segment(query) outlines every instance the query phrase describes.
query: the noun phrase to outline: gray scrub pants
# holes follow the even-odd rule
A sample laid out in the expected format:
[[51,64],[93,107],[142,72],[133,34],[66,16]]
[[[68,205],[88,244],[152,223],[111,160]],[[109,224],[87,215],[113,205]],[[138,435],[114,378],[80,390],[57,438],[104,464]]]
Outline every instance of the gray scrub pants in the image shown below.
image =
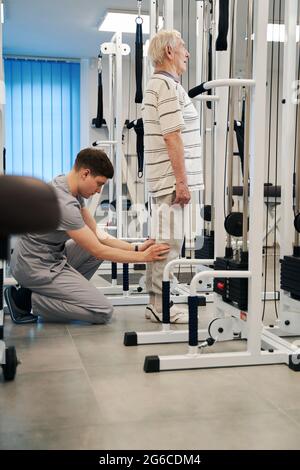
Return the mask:
[[113,312],[113,306],[105,296],[89,281],[98,268],[102,261],[95,258],[76,244],[72,239],[66,243],[67,263],[62,270],[49,284],[32,287],[32,306],[33,314],[41,316],[45,321],[56,322],[68,322],[72,320],[79,320],[95,324],[106,324],[110,319]]

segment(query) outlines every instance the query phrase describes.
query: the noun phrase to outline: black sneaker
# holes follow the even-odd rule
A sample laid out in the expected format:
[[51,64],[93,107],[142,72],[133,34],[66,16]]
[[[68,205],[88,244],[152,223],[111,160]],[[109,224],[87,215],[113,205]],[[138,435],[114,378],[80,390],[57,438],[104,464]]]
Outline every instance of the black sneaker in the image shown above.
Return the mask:
[[33,323],[37,322],[38,318],[37,316],[33,315],[27,311],[23,310],[18,307],[17,306],[14,299],[13,293],[17,290],[15,286],[8,286],[4,291],[4,296],[10,315],[13,322],[17,324]]

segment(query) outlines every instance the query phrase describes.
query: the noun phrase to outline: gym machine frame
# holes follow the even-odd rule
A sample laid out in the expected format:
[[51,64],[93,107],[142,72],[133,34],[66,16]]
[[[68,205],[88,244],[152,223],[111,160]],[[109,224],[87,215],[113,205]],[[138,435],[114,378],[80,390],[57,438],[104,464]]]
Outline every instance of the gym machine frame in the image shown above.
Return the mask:
[[[296,32],[299,4],[298,0],[287,0],[285,4],[285,25],[286,29],[284,51],[283,76],[282,125],[281,170],[282,177],[281,188],[281,220],[280,231],[282,235],[280,246],[281,270],[281,283],[279,316],[275,326],[270,326],[268,330],[281,337],[288,336],[300,336],[300,298],[297,294],[300,270],[299,226],[300,198],[300,110],[299,97],[297,92],[299,84],[299,76],[296,78],[296,68],[299,74],[299,64],[296,65]],[[297,102],[291,96],[292,91],[296,94]],[[294,167],[294,153],[296,158]],[[296,108],[297,110],[297,121],[296,118]],[[292,212],[295,207],[295,213]],[[297,88],[293,85],[297,84]]]
[[[125,240],[129,242],[143,242],[145,239],[135,239],[124,237],[122,221],[122,207],[123,203],[122,198],[118,195],[122,194],[122,163],[124,160],[122,145],[122,131],[123,127],[122,120],[122,86],[118,86],[122,83],[122,55],[126,55],[130,52],[130,48],[126,44],[122,44],[122,34],[118,31],[112,38],[110,43],[105,43],[101,45],[101,55],[109,54],[109,103],[110,115],[108,121],[109,140],[105,141],[96,141],[94,144],[100,147],[109,147],[111,157],[116,152],[116,158],[114,159],[116,186],[116,214],[117,226],[112,228],[116,229],[117,238]],[[104,294],[108,296],[114,305],[146,305],[149,301],[149,295],[142,292],[143,287],[139,286],[129,286],[129,268],[128,264],[123,264],[123,286],[117,286],[117,264],[112,262],[112,281],[111,286],[100,288]],[[157,27],[158,19],[158,2],[154,1],[150,1],[150,28],[154,35]],[[169,0],[165,2],[165,23],[172,29],[173,17],[173,0]],[[174,302],[187,302],[188,291],[180,286],[176,286],[175,291]],[[100,201],[101,194],[94,195],[89,207],[93,216]],[[113,201],[113,182],[109,180],[109,202]],[[113,77],[115,73],[116,91],[116,102],[114,108],[113,95]],[[111,221],[112,214],[111,207],[109,207],[109,220]],[[114,110],[115,108],[115,114],[116,128],[114,128]]]
[[[4,315],[3,294],[4,272],[4,260],[8,258],[9,242],[7,237],[4,238],[0,237],[0,366],[2,366],[4,381],[14,380],[18,363],[15,347],[13,346],[6,347],[4,339]],[[3,106],[5,103],[5,86],[3,76],[2,49],[2,26],[0,23],[0,173],[3,173]]]
[[[169,306],[170,298],[170,289],[169,276],[172,269],[176,266],[195,266],[197,271],[201,271],[207,269],[207,265],[213,265],[215,259],[191,259],[181,258],[170,261],[165,267],[163,277],[163,309],[162,313],[163,321],[158,331],[144,332],[125,332],[124,337],[124,345],[129,346],[134,346],[142,344],[146,344],[186,342],[188,338],[188,330],[172,330],[169,322],[170,318]],[[203,82],[203,78],[207,76],[207,62],[206,57],[203,57],[203,47],[208,42],[205,38],[207,34],[208,22],[208,0],[197,1],[196,10],[196,29],[197,33],[196,42],[196,79],[198,83]],[[204,159],[206,156],[206,141],[204,135],[206,132],[205,106],[208,101],[212,102],[220,101],[220,97],[211,95],[207,96],[203,95],[195,98],[198,102],[196,105],[200,116],[202,141],[202,149],[205,144],[204,155]],[[221,112],[220,119],[216,125],[218,131],[218,135],[222,136],[222,128],[226,129],[227,123],[227,115]],[[221,66],[221,70],[225,75],[229,67],[228,52],[222,54]],[[214,136],[214,109],[212,105],[211,134],[211,152],[213,155],[215,146]],[[204,287],[202,295],[202,305],[215,300],[213,293],[206,293],[207,289]],[[157,10],[157,1],[153,0],[149,3],[153,10],[153,14],[150,18],[150,27],[152,26],[152,35],[157,31],[154,29],[155,22],[151,22]],[[226,109],[226,103],[228,92],[221,92],[221,109]],[[222,196],[221,189],[222,185],[218,184],[216,192],[221,206]],[[213,36],[213,43],[215,43],[216,37],[214,25],[215,25],[214,16],[211,19],[211,24]],[[212,167],[212,179],[215,175],[222,181],[221,171],[217,172]],[[202,340],[207,337],[206,329],[198,333]],[[224,228],[221,223],[221,241],[224,237]],[[212,284],[212,278],[205,279],[207,285]],[[186,291],[188,295],[189,289],[187,285]],[[212,212],[214,212],[213,203],[212,199]],[[226,141],[222,139],[222,145]]]
[[[123,109],[122,105],[123,101],[122,82],[123,77],[122,68],[122,56],[130,54],[130,47],[126,44],[122,44],[122,33],[118,31],[112,37],[110,42],[101,44],[101,55],[108,55],[109,63],[109,87],[108,104],[110,112],[107,122],[108,130],[108,140],[102,141],[96,141],[93,145],[102,148],[108,148],[110,157],[114,165],[115,171],[115,182],[109,179],[109,196],[108,223],[112,223],[113,213],[111,207],[111,203],[114,197],[114,184],[115,184],[116,202],[116,226],[108,225],[108,229],[116,232],[117,238],[123,239],[123,214],[122,177],[124,158],[122,146],[123,116]],[[123,286],[117,286],[117,263],[111,263],[112,281],[111,286],[100,288],[104,294],[108,296],[114,305],[123,305],[140,304],[140,296],[129,295],[129,282],[128,264],[123,264]],[[95,194],[92,199],[89,207],[90,213],[94,216],[100,200],[101,194]]]
[[[146,356],[144,366],[145,372],[156,372],[165,370],[224,367],[284,363],[294,370],[300,370],[300,352],[297,347],[278,337],[262,326],[260,313],[261,309],[262,238],[263,226],[264,151],[264,147],[259,144],[265,140],[266,77],[267,49],[266,35],[268,20],[268,1],[263,2],[257,2],[254,18],[254,30],[255,34],[254,47],[254,80],[249,81],[248,85],[252,85],[254,92],[250,94],[251,104],[250,137],[250,183],[251,187],[250,208],[250,222],[249,239],[250,243],[249,258],[249,271],[215,271],[212,277],[233,278],[248,278],[248,309],[245,335],[247,339],[247,350],[240,352],[212,353],[203,354],[199,353],[198,336],[198,312],[199,298],[196,293],[196,287],[199,280],[212,275],[212,272],[200,272],[193,278],[189,300],[189,342],[187,355],[155,356]],[[205,89],[211,89],[217,86],[226,86],[239,85],[238,81],[228,79],[223,81],[216,81],[204,84]]]

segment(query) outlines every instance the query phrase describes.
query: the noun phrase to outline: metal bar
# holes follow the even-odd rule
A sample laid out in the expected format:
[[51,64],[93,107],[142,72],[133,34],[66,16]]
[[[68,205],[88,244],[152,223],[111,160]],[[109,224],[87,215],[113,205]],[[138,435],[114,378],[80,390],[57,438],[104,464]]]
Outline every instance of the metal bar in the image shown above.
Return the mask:
[[263,328],[262,335],[262,340],[266,341],[276,349],[280,348],[282,351],[286,351],[288,353],[296,353],[300,351],[298,346],[297,348],[297,346],[278,336],[270,331],[270,330]]
[[204,204],[206,204],[206,181],[205,181],[207,165],[207,134],[206,130],[207,124],[207,109],[206,104],[207,103],[203,102],[201,108],[201,131],[202,129],[201,135],[202,139],[201,143],[202,153],[203,175],[204,186],[203,195]]
[[[206,1],[202,1],[200,2],[196,2],[196,83],[200,83],[208,79],[207,74],[208,49],[207,30],[207,18],[208,14]],[[203,100],[196,100],[196,108],[198,112],[200,121],[200,130],[202,154],[202,165],[204,186],[203,195],[203,202],[206,203],[206,183],[205,179],[206,173],[206,147],[207,149],[206,140],[206,112],[207,110],[205,102],[200,102]]]
[[266,133],[266,93],[267,71],[267,42],[266,38],[267,34],[268,14],[269,0],[261,2],[256,2],[254,14],[254,52],[253,77],[256,84],[255,88],[251,94],[250,143],[250,185],[251,189],[250,208],[250,218],[249,241],[250,250],[249,263],[249,269],[252,275],[249,281],[248,294],[248,311],[252,313],[248,315],[249,329],[248,340],[247,344],[248,350],[254,356],[259,353],[261,345],[261,284],[262,262],[262,237],[264,222],[264,178],[265,174],[264,169]]
[[[200,1],[196,3],[196,83],[201,83],[203,80],[202,70],[203,56],[203,35],[204,13],[204,1]],[[198,114],[200,115],[200,104],[198,104],[197,107]]]
[[163,281],[169,281],[169,279],[170,273],[172,268],[179,265],[182,266],[199,265],[213,264],[214,263],[214,259],[187,259],[183,258],[179,259],[180,258],[173,260],[172,261],[168,262],[164,269],[163,276]]
[[122,164],[123,156],[122,141],[123,119],[122,115],[123,111],[123,101],[122,84],[123,80],[122,71],[122,35],[119,31],[116,35],[116,54],[115,58],[116,62],[116,88],[115,92],[116,104],[116,110],[115,114],[116,122],[116,131],[115,138],[118,142],[116,148],[115,175],[116,197],[116,212],[117,234],[117,238],[123,237],[122,210],[123,203],[122,198]]
[[[235,108],[236,94],[234,88],[229,88],[229,117],[228,115],[229,122],[228,136],[227,145],[228,145],[227,150],[227,210],[226,212],[228,216],[232,211],[233,201],[232,197],[233,193],[233,173],[234,151],[234,124]],[[236,41],[236,24],[235,20],[236,16],[236,4],[235,0],[230,3],[230,18],[232,19],[231,24],[231,46],[230,53],[231,57],[230,64],[230,69],[229,76],[232,80],[235,74],[236,53],[235,55]],[[227,248],[231,248],[232,239],[231,235],[227,232],[226,240],[226,244]]]
[[194,96],[193,100],[203,102],[215,102],[219,101],[219,97],[218,96],[210,95],[199,95],[195,97]]
[[[114,76],[114,58],[112,54],[109,54],[109,86],[108,107],[109,113],[107,122],[109,139],[116,142],[114,132],[114,103],[113,98]],[[111,203],[114,197],[114,183],[113,179],[109,179],[108,196],[109,201],[108,222],[110,226],[113,219],[113,212],[111,207]],[[110,153],[110,159],[113,165],[115,164],[115,159],[116,147],[114,147]]]
[[[214,176],[214,228],[215,234],[214,253],[215,257],[222,257],[224,254],[224,247],[226,243],[226,234],[224,226],[223,195],[224,182],[225,164],[226,139],[228,124],[227,120],[228,98],[229,88],[217,88],[216,93],[220,101],[216,104],[215,109],[214,144],[215,155]],[[228,50],[223,52],[216,52],[212,55],[215,57],[215,72],[214,79],[220,79],[229,76],[230,70],[230,60],[231,35],[229,30],[228,38]],[[216,41],[216,27],[219,17],[219,2],[217,1],[214,9],[215,15],[213,19],[214,24],[213,33],[213,45]],[[231,24],[229,24],[230,31]]]
[[203,87],[205,90],[209,90],[214,88],[225,87],[254,87],[255,85],[255,80],[251,79],[242,79],[232,78],[229,78],[225,79],[218,79],[203,83]]
[[283,363],[288,364],[289,358],[288,354],[284,352],[276,352],[270,353],[266,351],[262,351],[261,353],[254,356],[247,352],[229,353],[188,354],[184,355],[163,356],[159,356],[160,371],[167,370],[189,369],[204,368],[227,367],[274,364]]
[[[297,107],[298,111],[297,126],[296,133],[297,131],[297,136],[296,161],[296,167],[295,196],[295,210],[297,215],[300,211],[300,105],[298,102]],[[300,242],[300,236],[299,232],[295,229],[295,238],[294,243],[296,247],[298,247]]]
[[[211,166],[211,223],[210,227],[213,232],[215,231],[215,194],[214,181],[215,177],[214,174],[216,170],[215,165],[215,109],[215,105],[214,101],[219,101],[219,96],[210,95],[211,98],[215,98],[211,102],[211,135],[210,144]],[[211,5],[212,9],[211,22],[210,27],[210,31],[212,35],[212,44],[215,44],[216,40],[216,30],[215,13],[216,15],[215,6],[215,0],[213,0]],[[211,56],[212,66],[212,79],[214,80],[216,77],[216,54],[212,52],[212,58]],[[213,251],[216,252],[216,250]]]
[[113,145],[117,144],[117,141],[112,140],[109,140],[105,141],[96,141],[95,144],[100,146],[104,146],[111,147]]
[[174,0],[164,0],[164,29],[168,30],[172,30],[173,29],[174,19]]
[[[188,330],[177,330],[170,329],[166,330],[155,331],[145,332],[137,332],[137,345],[144,344],[155,344],[172,343],[176,343],[183,342],[187,343],[188,339]],[[199,341],[204,341],[208,337],[207,329],[198,330],[198,337]]]
[[281,184],[281,216],[280,231],[281,235],[280,250],[281,259],[285,255],[292,253],[294,229],[293,220],[294,222],[293,205],[293,165],[295,138],[296,107],[295,103],[290,98],[291,91],[296,77],[296,50],[297,46],[296,39],[296,30],[298,7],[298,0],[290,0],[285,2],[285,36],[283,66],[283,77],[282,81],[283,85],[282,95],[283,101],[282,111],[281,156],[281,173],[282,177]]
[[158,0],[150,0],[149,8],[150,14],[150,32],[149,30],[150,35],[150,39],[157,33],[158,29],[159,11],[158,4]]
[[[250,90],[246,88],[245,116],[244,150],[244,162],[243,166],[244,168],[243,191],[243,245],[242,249],[244,253],[248,251],[247,243],[248,235],[248,203],[249,205],[248,196],[249,188],[248,184],[249,174],[249,164],[250,132],[250,109],[251,101]],[[252,76],[252,30],[253,8],[253,0],[248,0],[247,34],[246,64],[246,76]]]
[[197,285],[199,281],[209,277],[218,278],[248,278],[250,279],[252,275],[251,271],[241,271],[235,270],[231,271],[227,270],[209,270],[207,271],[202,271],[196,274],[193,278],[190,284],[190,294],[191,296],[195,296],[197,292]]
[[[230,214],[232,210],[233,181],[233,164],[234,142],[234,123],[235,101],[235,91],[236,90],[232,89],[228,92],[230,93],[229,98],[229,124],[228,137],[227,168],[228,168],[227,173],[227,214]],[[227,247],[231,247],[231,237],[228,233],[227,240]]]

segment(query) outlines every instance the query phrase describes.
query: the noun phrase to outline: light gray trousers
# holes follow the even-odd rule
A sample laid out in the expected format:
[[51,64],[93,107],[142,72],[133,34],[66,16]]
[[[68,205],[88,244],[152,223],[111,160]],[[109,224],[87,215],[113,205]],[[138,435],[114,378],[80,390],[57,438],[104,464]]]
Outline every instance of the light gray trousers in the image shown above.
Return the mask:
[[176,195],[174,191],[173,193],[158,197],[153,197],[151,200],[151,238],[155,239],[157,243],[167,243],[171,247],[166,259],[167,260],[151,262],[147,264],[146,273],[146,288],[150,295],[154,295],[161,303],[163,271],[166,265],[169,261],[177,258],[180,254],[183,242],[184,235],[183,218],[182,219],[183,209],[178,206],[172,211],[169,210],[174,202]]
[[38,286],[32,288],[32,304],[33,314],[41,316],[45,321],[56,322],[68,322],[72,320],[79,320],[96,324],[106,324],[110,319],[113,312],[113,306],[97,288],[89,281],[98,268],[102,261],[95,258],[76,244],[72,239],[66,243],[67,258],[68,262],[61,271],[49,284]]

